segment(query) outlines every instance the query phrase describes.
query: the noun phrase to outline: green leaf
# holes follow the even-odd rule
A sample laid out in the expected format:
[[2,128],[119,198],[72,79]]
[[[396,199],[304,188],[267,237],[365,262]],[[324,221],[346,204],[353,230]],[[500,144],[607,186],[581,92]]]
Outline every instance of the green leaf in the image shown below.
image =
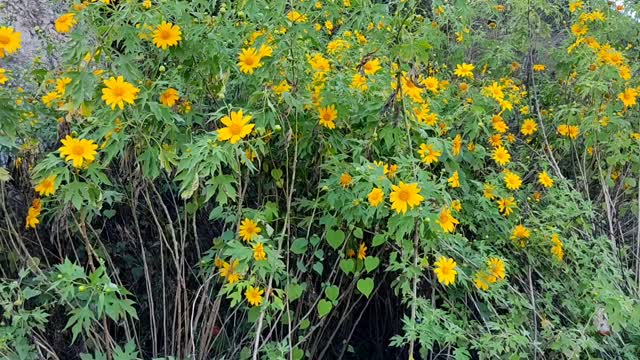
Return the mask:
[[328,230],[327,233],[326,237],[329,244],[334,250],[340,247],[344,241],[345,239],[345,233],[341,230],[333,231],[335,230]]
[[374,280],[371,278],[364,278],[366,279],[362,279],[358,280],[357,285],[357,289],[364,295],[368,298],[370,295],[373,289],[374,284]]
[[378,267],[380,262],[378,258],[376,257],[371,256],[367,256],[364,261],[365,268],[367,272],[371,272],[372,271]]
[[295,239],[290,248],[290,251],[298,255],[304,254],[306,251],[308,242],[306,239],[302,238],[297,238],[299,239]]
[[326,297],[334,302],[336,301],[339,295],[339,289],[337,286],[333,285],[331,286],[330,286],[325,289],[325,293]]
[[372,242],[372,246],[375,247],[379,246],[385,243],[387,239],[388,238],[384,235],[386,234],[377,234],[373,237]]
[[345,272],[347,274],[352,273],[355,267],[355,261],[352,259],[342,259],[340,262],[340,267],[344,273]]
[[321,299],[317,306],[318,313],[320,318],[322,318],[328,314],[331,310],[333,308],[333,304],[331,302],[324,299]]
[[363,237],[363,230],[361,228],[357,227],[353,230],[353,235],[358,239],[362,239]]
[[288,296],[289,301],[291,302],[297,300],[302,294],[303,290],[303,286],[299,284],[289,284],[286,288],[286,292]]

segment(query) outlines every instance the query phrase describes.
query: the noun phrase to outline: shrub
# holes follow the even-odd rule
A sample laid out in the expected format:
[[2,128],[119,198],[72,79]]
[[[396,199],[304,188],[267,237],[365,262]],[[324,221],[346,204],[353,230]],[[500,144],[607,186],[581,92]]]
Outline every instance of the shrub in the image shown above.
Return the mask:
[[[5,312],[0,335],[0,352],[11,358],[33,358],[45,353],[85,359],[154,357],[286,359],[363,358],[636,358],[640,331],[638,210],[640,165],[636,37],[627,35],[639,28],[634,14],[604,2],[549,3],[544,1],[478,2],[331,0],[312,2],[262,1],[104,1],[75,3],[53,25],[67,40],[51,47],[59,65],[48,69],[36,60],[20,85],[14,72],[0,69],[0,147],[11,160],[1,174],[3,271],[0,296]],[[21,36],[10,27],[0,27],[0,57],[20,57]]]

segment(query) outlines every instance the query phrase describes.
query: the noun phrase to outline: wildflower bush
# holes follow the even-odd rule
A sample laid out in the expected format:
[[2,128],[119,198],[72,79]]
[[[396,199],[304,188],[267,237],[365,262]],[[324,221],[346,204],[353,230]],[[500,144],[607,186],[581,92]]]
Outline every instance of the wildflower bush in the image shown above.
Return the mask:
[[[72,3],[52,26],[66,41],[45,40],[58,60],[52,69],[35,59],[26,73],[0,68],[0,147],[6,163],[0,170],[2,217],[0,354],[7,358],[114,359],[159,358],[221,359],[636,358],[640,355],[640,235],[639,230],[640,125],[637,72],[639,25],[632,10],[602,1],[549,2],[540,0],[412,1],[328,0],[312,1],[104,0]],[[0,24],[0,62],[20,55],[22,36],[9,24]]]

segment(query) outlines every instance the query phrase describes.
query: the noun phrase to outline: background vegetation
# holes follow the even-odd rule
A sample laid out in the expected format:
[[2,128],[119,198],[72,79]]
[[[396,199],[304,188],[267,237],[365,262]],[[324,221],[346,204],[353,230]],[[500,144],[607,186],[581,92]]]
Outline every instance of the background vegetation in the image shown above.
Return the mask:
[[321,0],[317,1],[105,0],[73,3],[51,26],[58,34],[55,39],[38,30],[47,52],[58,60],[51,66],[35,58],[26,69],[10,69],[6,61],[21,57],[22,37],[9,23],[0,24],[0,246],[1,356],[11,359],[249,359],[638,358],[640,339],[640,117],[637,105],[639,28],[633,9],[603,1],[419,1]]

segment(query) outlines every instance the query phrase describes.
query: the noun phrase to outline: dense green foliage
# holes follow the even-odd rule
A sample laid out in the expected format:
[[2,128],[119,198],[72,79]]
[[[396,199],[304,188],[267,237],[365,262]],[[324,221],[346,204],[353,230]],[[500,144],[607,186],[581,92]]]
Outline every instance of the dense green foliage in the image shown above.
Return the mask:
[[[67,41],[49,46],[60,62],[51,70],[36,60],[25,74],[0,70],[0,151],[8,160],[1,169],[0,296],[4,312],[0,330],[0,354],[11,359],[87,359],[188,358],[192,359],[475,358],[638,358],[640,340],[640,131],[638,67],[639,25],[630,10],[601,1],[551,2],[535,0],[415,1],[325,0],[313,1],[75,1],[53,26]],[[11,27],[0,27],[0,58],[20,57],[20,38]]]

